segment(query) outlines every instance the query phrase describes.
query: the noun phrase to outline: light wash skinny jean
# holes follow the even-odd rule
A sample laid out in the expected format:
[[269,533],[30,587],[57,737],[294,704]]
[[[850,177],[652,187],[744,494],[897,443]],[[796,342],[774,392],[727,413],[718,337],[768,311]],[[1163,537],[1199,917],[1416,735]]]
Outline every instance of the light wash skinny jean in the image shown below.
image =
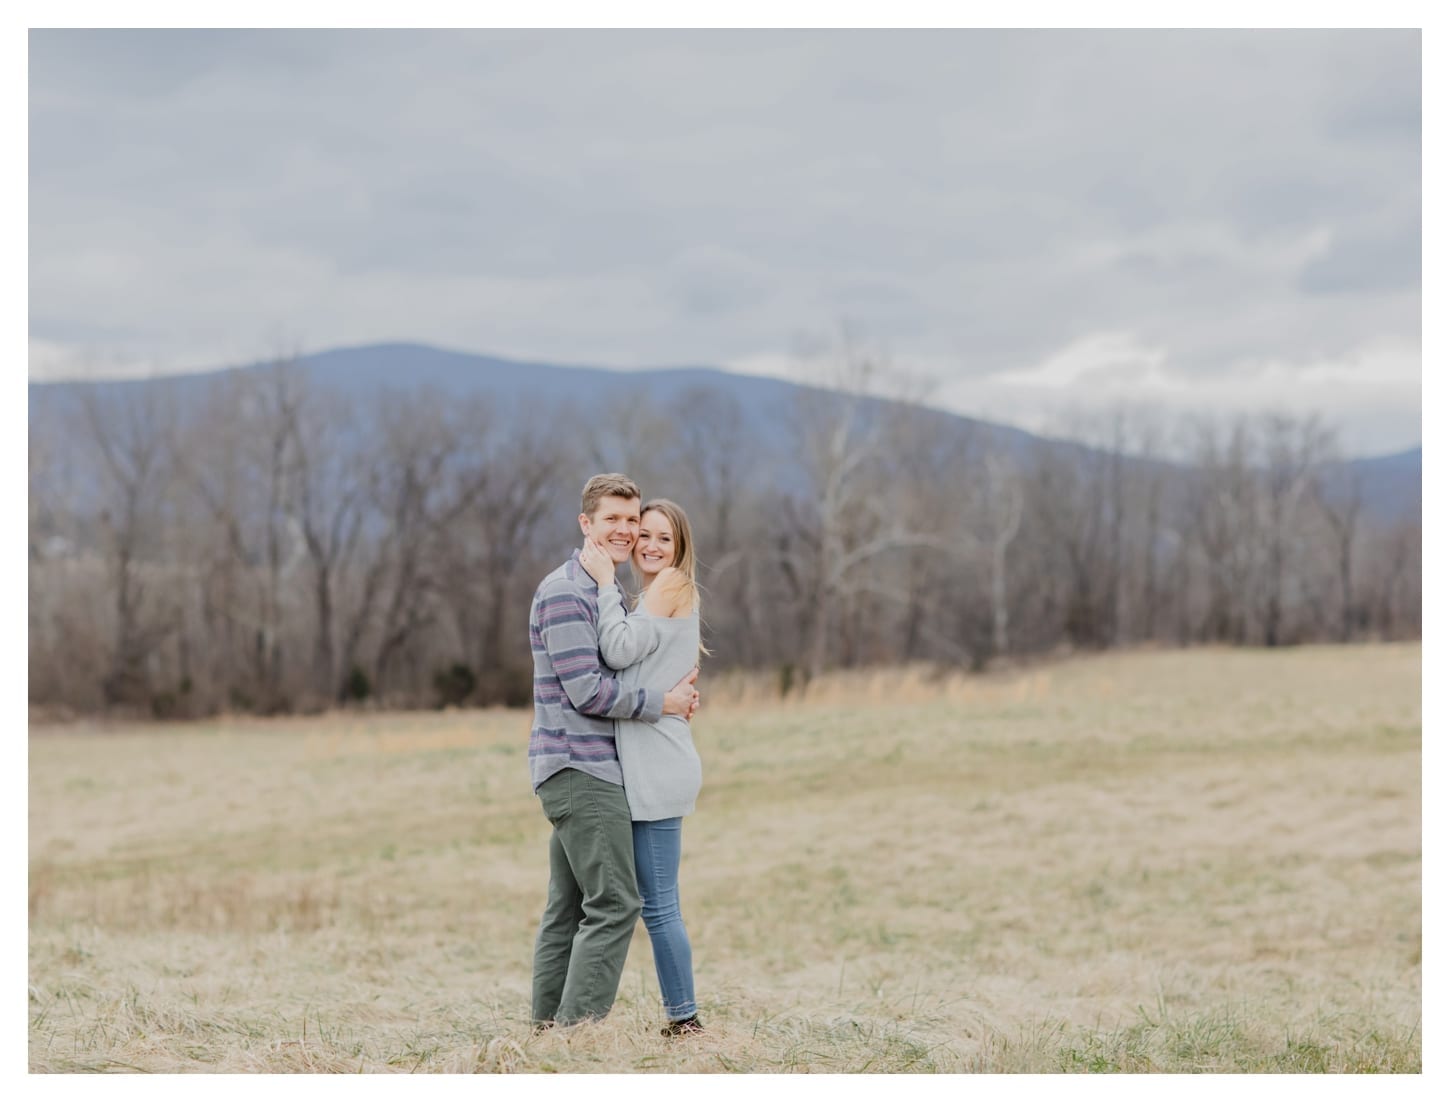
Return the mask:
[[671,1022],[687,1019],[696,1013],[691,949],[680,910],[678,876],[681,851],[681,817],[652,821],[633,821],[632,826],[637,883],[643,902],[643,918],[650,937],[665,1013]]

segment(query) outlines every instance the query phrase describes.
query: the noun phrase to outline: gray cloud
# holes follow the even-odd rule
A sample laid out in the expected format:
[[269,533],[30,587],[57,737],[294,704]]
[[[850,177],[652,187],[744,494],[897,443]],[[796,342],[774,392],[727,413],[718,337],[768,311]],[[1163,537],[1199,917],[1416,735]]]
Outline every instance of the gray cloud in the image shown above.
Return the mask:
[[1306,266],[1300,277],[1299,287],[1310,294],[1344,295],[1360,292],[1416,290],[1420,287],[1421,267],[1421,225],[1417,219],[1383,227],[1361,226],[1334,241],[1329,251]]
[[220,348],[244,350],[277,326],[303,335],[310,348],[399,336],[503,354],[615,365],[716,362],[787,352],[800,332],[829,330],[846,315],[949,383],[1027,369],[1096,334],[1128,332],[1166,351],[1165,370],[1186,380],[1226,376],[1240,360],[1306,363],[1389,342],[1419,342],[1420,42],[1418,32],[822,32],[32,31],[30,37],[30,284],[33,338],[48,342],[48,361],[99,350],[193,367]]
[[691,315],[736,315],[768,300],[773,291],[774,279],[771,272],[742,255],[715,247],[690,249],[676,259],[670,286],[673,301]]

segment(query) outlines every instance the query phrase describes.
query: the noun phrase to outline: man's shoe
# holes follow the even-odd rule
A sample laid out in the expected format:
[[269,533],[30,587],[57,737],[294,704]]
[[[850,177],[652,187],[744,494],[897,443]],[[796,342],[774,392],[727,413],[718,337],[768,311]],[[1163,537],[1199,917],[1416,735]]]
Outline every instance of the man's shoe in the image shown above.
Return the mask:
[[675,1037],[694,1034],[699,1034],[705,1032],[705,1028],[699,1020],[697,1015],[692,1015],[688,1018],[672,1022],[661,1029],[661,1035],[665,1037]]

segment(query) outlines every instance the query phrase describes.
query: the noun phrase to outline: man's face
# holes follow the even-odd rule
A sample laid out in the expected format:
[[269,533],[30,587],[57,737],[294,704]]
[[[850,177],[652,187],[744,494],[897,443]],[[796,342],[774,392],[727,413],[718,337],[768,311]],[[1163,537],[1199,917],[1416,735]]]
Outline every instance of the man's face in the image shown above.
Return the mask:
[[600,500],[593,515],[580,514],[579,518],[582,534],[603,546],[617,567],[627,561],[638,537],[640,522],[640,499],[606,496]]

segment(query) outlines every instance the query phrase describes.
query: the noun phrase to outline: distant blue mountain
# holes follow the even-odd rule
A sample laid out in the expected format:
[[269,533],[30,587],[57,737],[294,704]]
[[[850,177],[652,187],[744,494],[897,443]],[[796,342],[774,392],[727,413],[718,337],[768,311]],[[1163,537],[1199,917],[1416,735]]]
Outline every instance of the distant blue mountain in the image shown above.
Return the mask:
[[[359,395],[428,388],[444,398],[482,395],[522,415],[544,411],[568,400],[581,409],[608,408],[608,403],[647,391],[652,399],[666,405],[701,387],[728,395],[736,401],[763,445],[776,446],[789,439],[798,397],[820,389],[779,379],[733,374],[711,367],[691,366],[625,371],[586,366],[527,362],[454,351],[413,343],[389,343],[322,351],[297,358],[298,369],[315,385]],[[1348,461],[1344,466],[1357,477],[1369,517],[1392,522],[1419,510],[1421,489],[1421,451],[1419,447],[1398,454]],[[266,363],[132,381],[30,383],[29,406],[32,420],[39,414],[39,401],[89,389],[103,399],[141,386],[165,389],[182,408],[201,399],[211,386],[230,373],[264,371]],[[977,435],[977,439],[1018,454],[1040,445],[1069,456],[1089,456],[1093,449],[1073,442],[1044,439],[1022,430],[928,409],[927,420]]]
[[[296,365],[310,382],[354,393],[430,389],[444,396],[488,395],[505,402],[544,406],[564,396],[590,405],[644,385],[665,401],[699,385],[725,388],[747,408],[775,408],[803,388],[782,380],[732,374],[709,367],[679,367],[634,371],[511,360],[408,343],[391,343],[328,350],[298,357]],[[142,379],[89,382],[31,383],[30,393],[91,388],[105,395],[143,386],[163,387],[183,400],[201,393],[227,374],[264,371],[270,363],[258,362],[239,367]]]
[[1412,516],[1419,520],[1422,506],[1422,448],[1418,446],[1402,452],[1382,456],[1350,460],[1341,465],[1345,472],[1358,481],[1367,513],[1375,519],[1392,521]]
[[[759,445],[775,449],[789,441],[799,397],[824,390],[773,378],[733,374],[710,367],[672,367],[631,371],[511,360],[408,343],[391,343],[329,350],[298,357],[295,364],[307,381],[320,389],[340,390],[357,397],[401,391],[430,390],[444,399],[482,396],[512,413],[531,419],[568,403],[577,411],[607,410],[611,404],[648,393],[650,400],[664,407],[702,389],[725,395],[737,402]],[[164,391],[183,411],[229,374],[265,371],[271,364],[262,362],[220,370],[133,380],[30,384],[30,415],[35,418],[39,400],[92,389],[102,401],[144,386]],[[981,422],[930,409],[926,416],[957,428],[972,426],[997,446],[1019,451],[1035,444],[1039,439],[1019,429]]]

